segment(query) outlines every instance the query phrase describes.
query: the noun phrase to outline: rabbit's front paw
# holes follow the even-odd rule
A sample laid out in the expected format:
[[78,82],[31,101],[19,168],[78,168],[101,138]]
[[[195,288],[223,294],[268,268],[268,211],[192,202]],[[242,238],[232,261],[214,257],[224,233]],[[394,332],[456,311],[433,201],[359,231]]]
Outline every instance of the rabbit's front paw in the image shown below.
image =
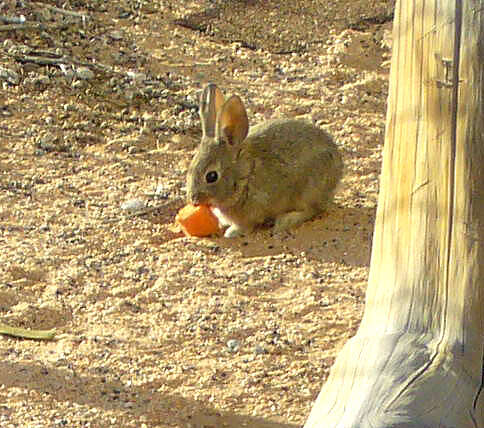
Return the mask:
[[244,235],[243,232],[239,226],[233,224],[228,228],[227,228],[224,234],[224,237],[229,238],[231,238],[240,237]]
[[215,207],[212,207],[211,210],[213,213],[217,218],[221,227],[226,227],[231,225],[232,223],[222,212],[219,208]]

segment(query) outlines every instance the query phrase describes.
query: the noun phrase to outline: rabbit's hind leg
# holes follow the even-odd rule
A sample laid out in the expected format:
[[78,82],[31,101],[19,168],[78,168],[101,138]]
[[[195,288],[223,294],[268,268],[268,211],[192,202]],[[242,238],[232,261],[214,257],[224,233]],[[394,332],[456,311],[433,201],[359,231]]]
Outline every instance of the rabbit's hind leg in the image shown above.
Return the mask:
[[283,231],[295,226],[299,225],[315,216],[316,215],[316,211],[312,209],[301,211],[292,211],[285,213],[281,215],[276,218],[273,230],[276,233]]

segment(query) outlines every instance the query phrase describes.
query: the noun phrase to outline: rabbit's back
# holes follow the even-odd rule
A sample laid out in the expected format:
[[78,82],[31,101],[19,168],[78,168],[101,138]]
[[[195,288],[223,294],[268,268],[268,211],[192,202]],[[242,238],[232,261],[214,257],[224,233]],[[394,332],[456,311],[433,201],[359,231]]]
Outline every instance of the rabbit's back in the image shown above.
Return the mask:
[[248,135],[246,141],[252,144],[260,144],[269,145],[272,151],[284,150],[282,152],[288,152],[295,146],[302,148],[303,145],[309,149],[313,147],[318,150],[323,148],[336,150],[336,146],[329,134],[320,128],[315,126],[308,121],[303,119],[272,119],[251,127]]
[[273,205],[286,204],[283,200],[287,200],[287,205],[298,202],[303,205],[312,204],[323,207],[331,197],[342,175],[343,167],[341,156],[336,145],[328,134],[323,130],[314,126],[307,121],[298,119],[277,119],[262,123],[252,128],[245,142],[247,161],[251,159],[256,161],[255,169],[256,173],[252,178],[255,189],[265,190],[266,194],[274,195]]

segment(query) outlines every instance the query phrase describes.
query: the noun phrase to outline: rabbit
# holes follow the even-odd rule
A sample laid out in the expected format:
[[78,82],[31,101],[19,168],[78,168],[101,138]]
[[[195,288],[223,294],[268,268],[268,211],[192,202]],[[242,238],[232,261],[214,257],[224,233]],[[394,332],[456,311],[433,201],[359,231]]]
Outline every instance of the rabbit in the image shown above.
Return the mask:
[[277,119],[264,122],[251,128],[250,133],[246,110],[239,96],[233,95],[225,101],[221,90],[214,84],[207,84],[201,95],[199,110],[202,128],[202,139],[197,151],[190,164],[187,176],[187,199],[190,204],[209,204],[223,226],[228,226],[223,236],[230,238],[251,233],[255,227],[273,222],[273,231],[278,233],[312,218],[325,209],[332,197],[343,172],[342,156],[329,134],[305,120],[297,119]]

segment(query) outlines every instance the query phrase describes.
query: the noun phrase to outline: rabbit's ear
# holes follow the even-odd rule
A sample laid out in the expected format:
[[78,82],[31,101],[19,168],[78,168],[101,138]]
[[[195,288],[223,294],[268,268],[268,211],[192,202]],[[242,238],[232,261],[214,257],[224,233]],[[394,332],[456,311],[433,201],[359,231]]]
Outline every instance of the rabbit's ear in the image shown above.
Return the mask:
[[199,113],[201,119],[203,136],[214,138],[215,132],[217,114],[220,110],[224,102],[224,97],[220,89],[216,85],[211,83],[206,86],[202,93],[200,98]]
[[237,96],[233,95],[223,105],[217,117],[216,137],[220,137],[231,145],[241,143],[246,138],[248,131],[248,119],[246,111],[241,99]]

